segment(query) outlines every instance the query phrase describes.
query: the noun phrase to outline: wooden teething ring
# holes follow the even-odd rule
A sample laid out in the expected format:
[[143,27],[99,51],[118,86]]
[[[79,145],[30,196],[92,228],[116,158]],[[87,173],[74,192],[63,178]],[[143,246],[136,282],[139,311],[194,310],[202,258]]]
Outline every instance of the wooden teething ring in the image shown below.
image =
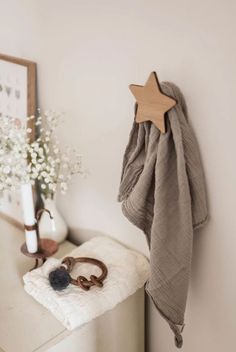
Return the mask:
[[70,275],[71,280],[71,284],[81,287],[83,290],[88,291],[92,286],[103,287],[103,282],[107,276],[108,271],[106,265],[102,262],[99,260],[93,258],[83,257],[74,258],[72,257],[67,257],[63,259],[62,264],[66,267],[66,271],[69,273],[71,272],[76,263],[89,263],[98,266],[101,270],[102,272],[100,276],[98,277],[94,275],[90,275],[90,280],[83,276],[78,276],[77,279],[73,279]]

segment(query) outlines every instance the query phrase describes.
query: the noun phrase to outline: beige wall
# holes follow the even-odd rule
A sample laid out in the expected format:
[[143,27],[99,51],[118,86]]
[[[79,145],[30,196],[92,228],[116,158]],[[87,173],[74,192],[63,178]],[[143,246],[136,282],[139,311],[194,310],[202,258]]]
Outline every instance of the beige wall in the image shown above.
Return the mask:
[[[63,143],[72,143],[80,149],[90,171],[89,178],[73,182],[67,197],[59,198],[59,205],[74,234],[81,239],[87,238],[91,233],[107,233],[132,246],[147,252],[144,236],[124,219],[116,200],[123,152],[126,144],[133,117],[133,99],[127,87],[130,82],[143,84],[151,70],[157,70],[161,80],[172,80],[181,87],[187,99],[191,120],[199,141],[207,179],[211,218],[205,230],[195,235],[193,270],[186,320],[184,352],[214,352],[231,351],[235,350],[236,308],[236,235],[235,201],[236,197],[236,168],[233,154],[236,147],[235,131],[236,127],[235,89],[236,85],[236,26],[235,22],[236,4],[234,0],[204,0],[200,1],[180,0],[93,1],[71,0],[30,1],[0,0],[0,52],[21,56],[38,61],[39,100],[42,108],[63,109],[67,114],[66,128],[61,129],[60,136]],[[149,352],[174,352],[172,333],[151,306],[149,312]]]

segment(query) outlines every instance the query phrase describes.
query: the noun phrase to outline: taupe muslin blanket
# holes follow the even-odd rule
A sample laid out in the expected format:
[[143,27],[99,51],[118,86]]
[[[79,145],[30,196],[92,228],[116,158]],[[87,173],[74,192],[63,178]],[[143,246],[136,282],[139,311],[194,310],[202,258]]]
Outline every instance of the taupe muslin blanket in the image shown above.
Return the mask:
[[182,346],[182,338],[181,334],[184,323],[184,315],[186,303],[190,272],[192,253],[193,230],[204,224],[207,219],[207,210],[205,186],[202,166],[196,140],[187,118],[187,110],[184,98],[178,87],[171,83],[165,82],[160,85],[163,92],[177,100],[177,105],[169,111],[166,119],[167,127],[167,132],[162,135],[152,122],[138,124],[134,122],[124,157],[122,174],[118,200],[122,202],[122,209],[124,214],[134,225],[143,230],[146,235],[150,248],[150,257],[151,271],[149,280],[146,285],[146,289],[160,313],[168,322],[175,335],[175,342],[178,348]]

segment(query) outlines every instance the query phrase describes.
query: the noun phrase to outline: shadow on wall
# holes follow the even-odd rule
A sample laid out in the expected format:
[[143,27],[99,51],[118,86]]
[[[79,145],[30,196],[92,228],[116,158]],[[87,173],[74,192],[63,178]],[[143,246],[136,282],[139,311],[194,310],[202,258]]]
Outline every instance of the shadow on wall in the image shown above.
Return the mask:
[[77,245],[79,245],[86,241],[87,241],[97,236],[104,236],[108,237],[108,235],[99,231],[93,229],[89,229],[73,228],[70,227],[69,229],[69,233],[68,240]]
[[74,228],[70,227],[69,229],[69,233],[68,240],[75,244],[75,245],[79,245],[86,241],[87,241],[93,238],[93,237],[100,236],[107,237],[112,239],[124,246],[124,247],[131,248],[124,243],[120,241],[115,237],[109,235],[100,231],[94,229]]
[[207,224],[203,229],[201,228],[195,231],[194,230],[193,247],[192,267],[191,274],[191,286],[194,290],[198,290],[196,289],[201,286],[201,279],[204,272],[204,262],[203,258],[206,258],[207,255],[209,256],[209,253],[207,254],[207,249],[206,242],[210,240],[208,235],[209,233],[208,229],[209,225],[209,218]]

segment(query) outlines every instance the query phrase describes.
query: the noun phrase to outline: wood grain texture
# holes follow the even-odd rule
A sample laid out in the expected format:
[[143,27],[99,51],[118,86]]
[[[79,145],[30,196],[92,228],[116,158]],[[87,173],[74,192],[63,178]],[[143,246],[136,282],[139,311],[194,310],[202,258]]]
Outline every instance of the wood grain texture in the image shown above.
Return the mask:
[[143,86],[131,84],[129,87],[137,102],[136,121],[138,123],[148,121],[152,121],[161,132],[164,133],[166,132],[165,121],[165,113],[175,106],[177,102],[172,98],[162,93],[156,72],[152,72],[149,77],[145,85]]

